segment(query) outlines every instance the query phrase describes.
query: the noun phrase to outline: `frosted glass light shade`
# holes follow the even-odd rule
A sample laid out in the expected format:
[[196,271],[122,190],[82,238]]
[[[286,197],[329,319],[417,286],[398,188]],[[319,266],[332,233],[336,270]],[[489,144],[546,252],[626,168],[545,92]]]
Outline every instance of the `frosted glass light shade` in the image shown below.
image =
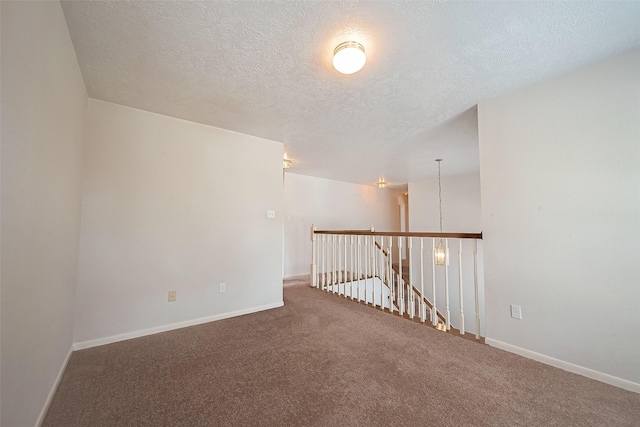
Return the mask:
[[435,259],[436,265],[443,266],[445,265],[446,259],[446,253],[443,240],[441,238],[435,250]]
[[337,71],[344,74],[352,74],[362,69],[366,62],[366,55],[363,46],[359,43],[352,41],[348,41],[340,44],[335,48],[334,53],[333,64]]

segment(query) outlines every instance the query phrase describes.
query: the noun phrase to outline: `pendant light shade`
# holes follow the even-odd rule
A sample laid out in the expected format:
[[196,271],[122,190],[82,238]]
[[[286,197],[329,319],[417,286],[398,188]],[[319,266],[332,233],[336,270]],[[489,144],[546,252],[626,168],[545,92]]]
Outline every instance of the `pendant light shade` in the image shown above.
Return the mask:
[[446,261],[446,252],[444,244],[444,242],[441,238],[435,250],[435,259],[436,265],[443,266],[445,265]]

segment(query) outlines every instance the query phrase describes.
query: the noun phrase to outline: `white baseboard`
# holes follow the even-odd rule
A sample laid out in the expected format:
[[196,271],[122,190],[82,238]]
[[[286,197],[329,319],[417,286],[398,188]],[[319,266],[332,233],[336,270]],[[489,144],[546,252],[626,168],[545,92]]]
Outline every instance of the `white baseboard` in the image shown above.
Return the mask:
[[35,426],[40,427],[42,424],[55,394],[70,358],[73,351],[73,345],[69,350],[67,355],[61,367],[54,383],[51,389],[43,407],[36,422]]
[[574,373],[617,387],[633,392],[640,393],[640,384],[577,365],[535,352],[490,338],[485,338],[485,343],[490,346],[504,350],[552,366]]
[[310,277],[310,275],[307,271],[307,273],[302,273],[285,275],[283,278],[284,279],[293,279]]
[[145,336],[187,327],[225,319],[242,315],[254,313],[284,306],[284,301],[230,312],[209,316],[199,318],[151,328],[92,340],[77,342],[73,344],[73,350],[80,350]]

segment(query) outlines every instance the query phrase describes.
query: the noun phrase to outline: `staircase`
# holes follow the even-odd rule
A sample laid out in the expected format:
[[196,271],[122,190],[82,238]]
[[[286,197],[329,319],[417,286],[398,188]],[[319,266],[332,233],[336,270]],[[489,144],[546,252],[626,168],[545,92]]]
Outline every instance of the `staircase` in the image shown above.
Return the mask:
[[[411,285],[410,278],[410,270],[409,261],[406,259],[402,261],[402,277],[404,282],[409,286],[411,286],[412,290],[417,296],[416,303],[420,304],[419,303],[420,299],[423,299],[429,313],[433,310],[433,304],[425,297],[422,294],[415,286]],[[400,263],[392,263],[392,267],[394,272],[398,275],[400,274]],[[446,320],[442,313],[437,310],[436,311],[438,318],[442,323],[446,323]]]

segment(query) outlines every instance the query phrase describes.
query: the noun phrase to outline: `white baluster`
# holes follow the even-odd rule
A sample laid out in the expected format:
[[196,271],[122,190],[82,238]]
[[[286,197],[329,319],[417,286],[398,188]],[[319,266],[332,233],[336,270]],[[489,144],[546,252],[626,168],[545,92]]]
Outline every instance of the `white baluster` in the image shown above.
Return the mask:
[[[371,242],[368,254],[370,261],[370,270],[369,270],[371,278],[372,287],[371,296],[375,297],[374,277],[375,273],[375,264],[374,251],[375,247],[374,240],[374,236],[370,236],[370,242]],[[371,302],[373,307],[375,307],[375,298],[372,298]]]
[[322,259],[323,265],[323,283],[322,290],[327,291],[328,287],[328,274],[327,270],[328,266],[328,258],[327,254],[328,248],[328,244],[330,237],[327,235],[323,235],[323,261]]
[[398,283],[399,299],[399,314],[402,316],[404,313],[404,285],[403,280],[402,257],[402,236],[398,236],[399,266],[398,271],[399,279]]
[[364,279],[364,299],[365,305],[368,304],[367,286],[368,286],[367,282],[367,278],[369,271],[368,247],[368,236],[363,236],[363,254],[364,267],[363,271]]
[[363,260],[364,266],[363,270],[364,282],[364,299],[365,305],[368,304],[368,295],[367,293],[368,285],[367,281],[369,272],[368,241],[369,241],[368,236],[363,236]]
[[375,236],[371,236],[371,250],[370,254],[371,260],[371,272],[372,280],[371,278],[372,285],[372,289],[371,293],[372,297],[372,306],[375,307],[375,288],[376,266],[376,258],[375,253],[376,249],[375,242]]
[[371,259],[370,236],[365,236],[365,251],[364,255],[365,259],[365,278],[366,276],[365,283],[365,304],[369,304],[369,298],[370,294],[368,293],[369,289],[369,278],[371,274]]
[[[373,267],[372,250],[372,236],[368,236],[367,239],[370,243],[368,248],[367,255],[369,266],[368,273],[369,276],[372,276]],[[370,302],[375,306],[375,300],[374,300]],[[373,283],[373,277],[370,282]]]
[[[371,295],[375,297],[374,286],[373,288],[374,278],[374,259],[373,255],[374,245],[374,240],[373,236],[370,236],[369,239],[371,244],[370,245],[368,254],[369,260],[369,275],[371,276],[372,290]],[[371,302],[373,307],[375,307],[375,299],[371,299],[373,300]]]
[[465,333],[464,315],[463,302],[463,290],[462,267],[462,254],[463,240],[459,238],[458,262],[459,291],[460,320],[460,332],[463,336]]
[[384,236],[381,236],[379,255],[379,268],[380,290],[380,302],[381,310],[385,311],[384,310],[384,271],[384,254],[383,250],[384,246]]
[[436,276],[435,272],[436,264],[436,252],[435,254],[436,249],[435,238],[432,238],[432,258],[431,256],[432,262],[432,309],[431,311],[432,323],[435,327],[438,323],[438,320],[436,302]]
[[333,258],[334,236],[329,234],[327,237],[327,287],[328,293],[333,291]]
[[480,324],[479,301],[478,278],[478,272],[477,249],[477,239],[474,239],[473,257],[474,259],[474,282],[475,304],[475,309],[476,331],[476,339],[480,339]]
[[347,269],[348,271],[347,262],[347,235],[345,235],[344,238],[344,245],[343,249],[344,257],[344,273],[343,277],[344,281],[343,288],[344,292],[344,297],[346,300],[347,296],[347,291],[346,287],[347,279]]
[[358,288],[358,301],[360,301],[360,278],[362,277],[360,273],[362,272],[362,261],[360,256],[362,251],[360,248],[360,236],[358,236],[358,243],[356,246],[358,250],[358,283],[356,287]]
[[316,240],[315,227],[312,223],[311,230],[312,252],[311,258],[310,275],[310,286],[317,288],[316,263]]
[[325,280],[324,274],[325,262],[325,236],[323,233],[320,237],[318,255],[319,259],[320,275],[319,280],[320,278],[320,290],[324,290]]
[[355,236],[351,235],[350,238],[350,267],[351,265],[350,272],[350,296],[353,301],[354,298],[354,289],[355,267],[355,253],[354,240]]
[[327,252],[327,265],[324,271],[326,283],[327,287],[326,285],[325,289],[328,292],[332,289],[328,286],[331,282],[331,277],[329,274],[329,264],[331,264],[331,235],[327,234],[327,243],[325,244]]
[[[369,274],[371,276],[371,282],[373,286],[373,274],[374,269],[373,248],[374,245],[373,236],[369,236],[370,245],[369,250],[367,255],[369,259]],[[375,307],[375,300],[374,298],[371,302],[373,307]],[[371,295],[374,296],[374,291],[372,291]]]
[[363,281],[363,291],[364,289],[363,299],[366,306],[367,302],[367,286],[368,264],[367,250],[368,248],[368,237],[363,235],[362,240],[362,250],[361,254],[362,258],[362,272],[361,270]]
[[407,236],[408,254],[409,280],[409,282],[407,285],[408,293],[409,299],[408,297],[410,307],[409,314],[411,319],[413,319],[415,314],[415,302],[413,288],[414,280],[413,282],[412,253],[412,238]]
[[330,286],[331,280],[331,278],[329,274],[329,270],[331,261],[332,236],[331,235],[327,235],[326,250],[327,253],[326,258],[326,267],[325,271],[326,279],[326,289],[325,287],[326,292],[330,292],[331,290]]
[[444,265],[445,269],[445,288],[446,310],[446,329],[450,331],[450,317],[449,296],[449,279],[448,281],[449,276],[448,272],[449,262],[449,256],[448,239],[444,239],[445,245],[445,261]]
[[422,236],[420,239],[420,274],[421,286],[420,290],[421,294],[420,302],[420,306],[421,322],[425,323],[426,317],[426,306],[424,302],[424,261],[424,244]]
[[336,294],[336,235],[332,235],[332,245],[331,249],[332,253],[332,274],[331,278],[332,288],[332,293]]
[[326,239],[323,243],[323,248],[324,252],[323,254],[324,260],[323,258],[324,281],[324,285],[323,290],[328,291],[329,287],[329,281],[330,281],[328,272],[329,268],[330,261],[329,252],[331,237],[330,235],[325,235]]
[[322,263],[320,267],[320,289],[324,291],[324,286],[326,282],[325,271],[324,272],[325,263],[324,259],[325,253],[325,238],[326,234],[322,235],[321,245],[321,249],[320,253],[322,254]]
[[342,235],[338,235],[337,240],[338,245],[337,246],[338,268],[337,276],[338,284],[338,296],[340,293],[340,284],[342,281],[342,266],[341,247],[342,247],[341,243]]
[[389,244],[387,260],[387,278],[389,289],[389,307],[390,313],[394,314],[394,298],[395,296],[393,278],[394,280],[393,274],[394,274],[392,266],[392,259],[393,261],[392,252],[393,238],[391,235],[389,238]]

